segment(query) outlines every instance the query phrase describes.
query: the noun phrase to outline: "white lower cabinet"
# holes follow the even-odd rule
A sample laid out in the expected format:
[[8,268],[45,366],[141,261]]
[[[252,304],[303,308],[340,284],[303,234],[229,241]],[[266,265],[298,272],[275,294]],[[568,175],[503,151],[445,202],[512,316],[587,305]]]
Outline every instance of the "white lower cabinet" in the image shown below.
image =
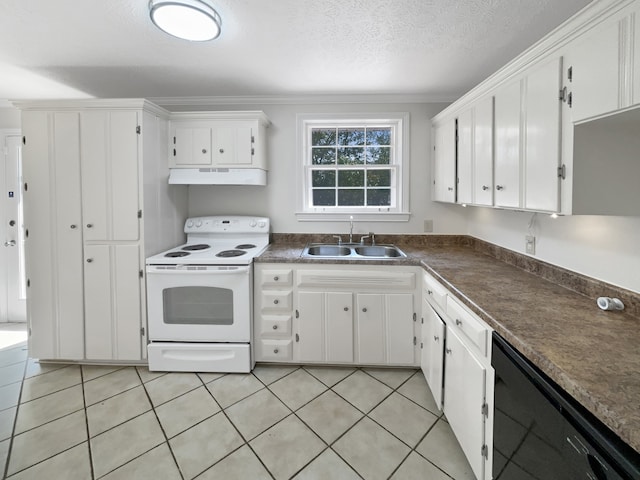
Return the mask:
[[[423,277],[423,299],[421,349],[421,367],[437,405],[442,409],[475,475],[478,480],[489,480],[492,475],[493,399],[494,371],[491,366],[490,337],[491,329],[456,300],[449,293],[443,294],[444,288],[437,283],[434,278],[425,273]],[[437,289],[440,294],[435,303],[433,293]]]
[[[256,361],[340,364],[418,366],[416,339],[418,333],[415,319],[416,283],[417,268],[411,267],[395,267],[382,270],[380,266],[312,265],[291,265],[292,275],[283,274],[282,264],[259,264],[255,265],[255,306]],[[276,327],[276,315],[284,316],[293,314],[291,332]],[[285,301],[274,305],[272,301],[291,294],[293,311]],[[274,277],[286,280],[274,283]]]

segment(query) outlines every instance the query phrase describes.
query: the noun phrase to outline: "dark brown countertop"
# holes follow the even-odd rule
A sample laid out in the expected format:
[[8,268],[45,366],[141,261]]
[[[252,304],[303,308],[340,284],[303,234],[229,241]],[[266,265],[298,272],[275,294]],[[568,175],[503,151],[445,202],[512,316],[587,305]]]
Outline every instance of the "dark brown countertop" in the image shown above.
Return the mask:
[[[263,263],[336,263],[421,266],[436,278],[473,311],[631,446],[640,453],[640,319],[626,312],[636,313],[638,297],[634,292],[613,290],[630,307],[624,312],[606,312],[599,309],[590,294],[597,296],[614,296],[605,284],[569,272],[508,251],[496,253],[496,247],[462,236],[462,241],[434,242],[412,239],[404,244],[407,236],[395,242],[408,256],[400,260],[323,260],[300,258],[305,242],[275,243],[255,261]],[[545,267],[549,267],[564,285],[542,278]],[[576,292],[587,289],[587,295]],[[520,266],[535,272],[531,274]]]

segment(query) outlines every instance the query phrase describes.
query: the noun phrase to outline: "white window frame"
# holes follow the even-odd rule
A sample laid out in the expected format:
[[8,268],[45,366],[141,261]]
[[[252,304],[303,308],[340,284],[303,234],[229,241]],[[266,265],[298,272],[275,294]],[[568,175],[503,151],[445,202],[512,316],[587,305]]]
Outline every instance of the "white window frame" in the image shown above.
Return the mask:
[[[299,221],[344,221],[353,216],[355,220],[382,221],[409,221],[409,187],[410,141],[409,137],[410,125],[410,116],[408,112],[388,113],[326,114],[297,114],[297,150],[298,154],[297,169],[297,209],[296,216]],[[315,166],[311,165],[311,129],[326,127],[357,127],[378,125],[392,126],[394,142],[392,149],[390,169],[393,170],[391,190],[391,206],[372,206],[366,207],[344,206],[312,206],[311,169]]]

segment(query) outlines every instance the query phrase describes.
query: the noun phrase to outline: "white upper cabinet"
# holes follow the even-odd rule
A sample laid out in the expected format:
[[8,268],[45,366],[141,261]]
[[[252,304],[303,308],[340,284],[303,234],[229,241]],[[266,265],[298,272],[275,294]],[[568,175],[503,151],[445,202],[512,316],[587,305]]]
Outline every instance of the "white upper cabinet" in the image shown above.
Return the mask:
[[516,80],[498,89],[495,94],[495,156],[494,171],[495,187],[494,198],[496,206],[515,208],[521,207],[520,194],[521,136],[521,104],[522,92],[521,88],[522,80]]
[[432,196],[433,200],[442,202],[455,203],[456,199],[456,123],[455,119],[450,119],[441,124],[434,126],[434,140],[433,187]]
[[464,204],[471,203],[473,199],[473,165],[475,153],[475,110],[472,108],[463,112],[458,116],[457,123],[458,142],[457,147],[457,203]]
[[560,165],[561,101],[559,97],[561,81],[562,58],[556,58],[534,69],[526,78],[526,87],[524,98],[525,117],[524,160],[523,180],[524,184],[524,208],[528,210],[555,212],[559,211],[560,180],[558,169]]
[[485,205],[489,206],[493,204],[493,160],[494,144],[493,140],[494,126],[494,100],[493,96],[487,96],[476,103],[474,109],[475,114],[474,131],[474,146],[475,148],[473,162],[473,199],[472,203],[476,205]]

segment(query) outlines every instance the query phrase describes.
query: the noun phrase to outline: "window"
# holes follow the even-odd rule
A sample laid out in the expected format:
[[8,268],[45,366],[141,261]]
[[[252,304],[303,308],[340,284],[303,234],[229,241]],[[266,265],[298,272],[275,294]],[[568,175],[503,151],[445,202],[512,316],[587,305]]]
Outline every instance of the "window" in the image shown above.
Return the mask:
[[409,163],[403,161],[403,144],[408,142],[405,137],[408,129],[408,114],[386,114],[382,116],[370,115],[340,117],[334,116],[305,115],[299,117],[299,127],[303,172],[300,219],[316,219],[320,216],[327,216],[335,220],[345,214],[380,215],[401,214],[406,217],[404,179],[409,177],[403,166]]

